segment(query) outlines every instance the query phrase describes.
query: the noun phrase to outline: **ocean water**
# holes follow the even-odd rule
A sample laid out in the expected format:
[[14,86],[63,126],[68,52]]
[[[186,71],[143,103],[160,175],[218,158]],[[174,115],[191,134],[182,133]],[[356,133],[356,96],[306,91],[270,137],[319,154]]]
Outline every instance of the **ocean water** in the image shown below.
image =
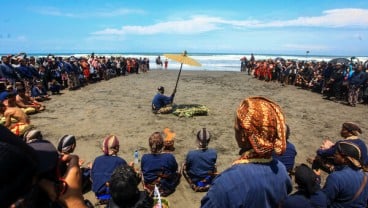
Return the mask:
[[[194,53],[192,54],[188,53],[188,56],[196,60],[203,65],[199,67],[195,67],[183,64],[183,70],[197,70],[220,71],[240,71],[240,59],[245,56],[249,61],[251,54],[232,54],[210,53]],[[332,56],[310,55],[306,56],[298,55],[270,54],[254,54],[256,60],[274,59],[280,57],[286,60],[307,61],[325,61],[327,62],[335,58],[341,58],[341,57],[350,59],[352,57],[342,56]],[[119,56],[139,58],[148,58],[150,61],[150,69],[156,69],[157,67],[155,61],[158,56],[160,56],[162,61],[166,59],[163,53],[95,53],[95,55],[100,56],[105,56],[109,57],[114,56]],[[79,53],[62,53],[53,55],[58,56],[66,57],[70,56],[81,57],[86,57],[91,54]],[[172,60],[168,59],[168,69],[180,69],[180,63]],[[368,64],[368,56],[357,57],[354,61],[358,60],[364,63]],[[26,54],[29,56],[33,56],[37,57],[42,56],[47,56],[47,54]]]

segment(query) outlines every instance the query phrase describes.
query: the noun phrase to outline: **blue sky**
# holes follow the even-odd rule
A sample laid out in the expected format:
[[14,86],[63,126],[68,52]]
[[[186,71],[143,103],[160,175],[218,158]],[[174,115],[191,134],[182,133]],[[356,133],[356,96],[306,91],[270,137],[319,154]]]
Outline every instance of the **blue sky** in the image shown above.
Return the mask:
[[298,1],[284,0],[273,1],[257,0],[208,1],[192,0],[181,1],[165,0],[115,1],[85,0],[24,0],[1,2],[0,29],[0,53],[55,53],[76,52],[87,53],[92,52],[99,53],[106,52],[110,53],[141,52],[181,52],[185,50],[192,53],[198,52],[213,53],[231,53],[304,54],[309,50],[311,55],[344,55],[368,56],[368,0],[302,0]]

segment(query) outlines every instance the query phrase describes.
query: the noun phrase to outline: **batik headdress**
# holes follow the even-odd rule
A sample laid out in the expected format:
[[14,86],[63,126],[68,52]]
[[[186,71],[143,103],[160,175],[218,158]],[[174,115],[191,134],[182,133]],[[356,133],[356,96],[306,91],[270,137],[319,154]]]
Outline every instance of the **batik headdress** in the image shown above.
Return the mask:
[[241,155],[240,159],[235,162],[235,164],[253,162],[267,162],[271,161],[272,151],[280,155],[286,150],[286,124],[284,115],[279,105],[268,99],[263,97],[250,97],[242,101],[236,112],[236,119],[240,126],[239,132],[241,130],[242,139],[237,143],[249,142],[252,148],[246,151]]

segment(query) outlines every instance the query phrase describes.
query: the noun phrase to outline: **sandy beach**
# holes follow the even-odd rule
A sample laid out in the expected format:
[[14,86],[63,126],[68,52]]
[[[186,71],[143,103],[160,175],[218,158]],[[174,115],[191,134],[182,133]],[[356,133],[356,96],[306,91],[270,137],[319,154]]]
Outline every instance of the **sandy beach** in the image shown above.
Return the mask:
[[[93,162],[94,158],[101,154],[100,143],[107,134],[116,134],[120,140],[120,156],[129,162],[133,160],[133,153],[135,149],[139,149],[140,156],[149,151],[148,144],[148,138],[154,131],[162,131],[166,126],[176,132],[175,149],[174,155],[180,165],[184,161],[186,153],[191,149],[196,148],[195,139],[196,132],[204,126],[212,133],[212,139],[208,147],[218,149],[218,170],[222,171],[229,167],[237,157],[238,149],[234,137],[234,113],[241,100],[249,96],[265,96],[277,102],[282,108],[286,116],[286,120],[291,129],[291,136],[290,141],[295,144],[298,152],[296,163],[303,163],[308,156],[313,156],[315,151],[325,137],[330,137],[333,141],[339,139],[339,132],[342,123],[346,121],[356,122],[362,128],[364,139],[368,128],[368,106],[358,105],[354,108],[340,103],[322,99],[321,95],[292,86],[283,87],[278,83],[260,81],[240,72],[200,71],[189,71],[184,68],[181,74],[175,99],[175,104],[199,104],[207,106],[210,111],[208,116],[201,116],[189,118],[180,118],[172,114],[166,115],[156,115],[151,112],[151,101],[156,92],[157,87],[161,85],[165,87],[167,95],[172,93],[179,70],[152,70],[147,73],[135,74],[119,77],[89,85],[75,91],[64,90],[62,96],[54,95],[52,100],[45,102],[47,108],[44,112],[31,116],[31,123],[43,132],[44,138],[50,140],[56,145],[57,139],[66,134],[74,134],[77,139],[77,147],[75,153],[87,162]],[[183,177],[176,191],[168,197],[172,207],[179,208],[199,207],[201,199],[205,193],[194,193]],[[94,195],[90,192],[84,196],[95,203]]]

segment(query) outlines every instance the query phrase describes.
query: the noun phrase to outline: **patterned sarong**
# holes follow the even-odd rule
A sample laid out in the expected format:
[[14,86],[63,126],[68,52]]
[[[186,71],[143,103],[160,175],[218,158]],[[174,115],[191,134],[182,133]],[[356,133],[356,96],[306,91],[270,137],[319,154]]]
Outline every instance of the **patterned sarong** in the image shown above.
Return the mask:
[[23,135],[26,131],[32,128],[32,125],[20,122],[16,123],[11,125],[13,126],[9,129],[16,135],[19,136]]

